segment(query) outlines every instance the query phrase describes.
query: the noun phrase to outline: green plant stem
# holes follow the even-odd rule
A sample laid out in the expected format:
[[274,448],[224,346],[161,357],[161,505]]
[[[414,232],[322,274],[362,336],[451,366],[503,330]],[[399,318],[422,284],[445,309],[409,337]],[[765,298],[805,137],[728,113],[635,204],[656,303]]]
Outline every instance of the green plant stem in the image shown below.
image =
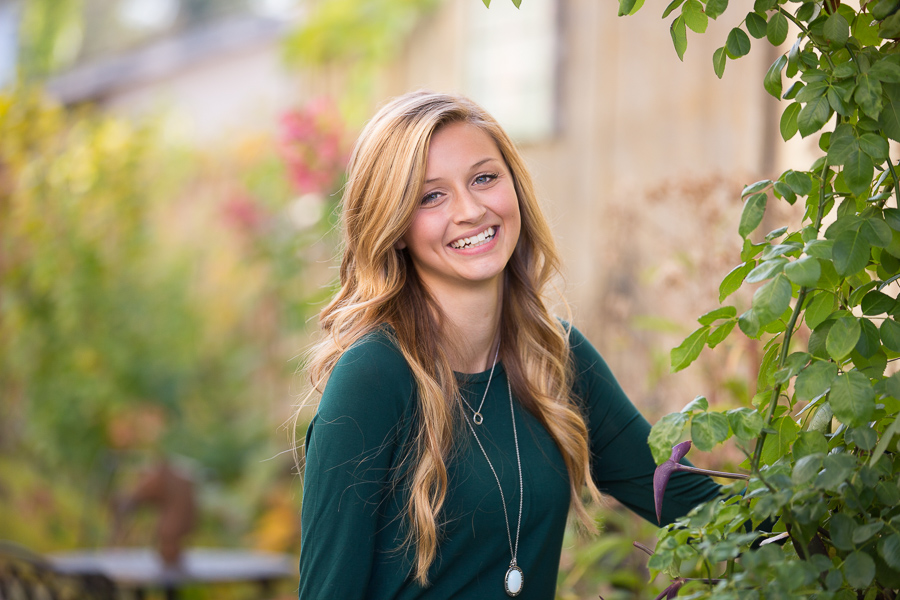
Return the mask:
[[749,475],[740,473],[724,472],[698,468],[679,464],[677,470],[708,475],[713,476],[732,479],[738,479],[745,480],[749,479]]
[[[751,463],[751,472],[758,475],[762,451],[767,434],[765,429],[769,427],[782,389],[782,384],[777,384],[773,391],[764,423],[764,428],[757,441]],[[809,288],[805,286],[800,289],[796,303],[785,332],[778,364],[779,369],[783,367],[790,348],[793,332],[807,296]],[[813,225],[818,234],[824,214],[825,198],[825,186],[828,163],[827,158],[823,163],[821,177],[819,200],[816,217]]]
[[819,50],[821,54],[827,61],[833,70],[835,66],[832,61],[826,50],[819,46],[811,36],[809,30],[793,15],[791,13],[780,6],[776,7],[782,14],[796,25],[800,29],[802,34]]

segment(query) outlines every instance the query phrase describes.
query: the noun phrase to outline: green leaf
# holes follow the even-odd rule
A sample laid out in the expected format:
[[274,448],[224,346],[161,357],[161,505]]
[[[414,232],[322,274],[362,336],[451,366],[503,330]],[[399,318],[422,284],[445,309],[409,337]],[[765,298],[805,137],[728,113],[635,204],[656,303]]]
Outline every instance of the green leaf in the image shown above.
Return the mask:
[[664,19],[683,3],[686,0],[672,0],[672,2],[667,6],[662,15],[663,20]]
[[785,55],[781,55],[776,60],[769,68],[764,78],[764,89],[778,100],[782,92],[782,80],[781,73],[787,63],[787,59]]
[[677,347],[671,351],[671,363],[673,372],[679,371],[685,368],[693,362],[699,355],[709,335],[710,326],[703,326],[693,332]]
[[707,398],[703,396],[698,396],[682,408],[681,412],[685,414],[690,414],[694,412],[704,412],[708,410],[709,404]]
[[880,328],[880,337],[885,347],[894,352],[900,352],[900,323],[890,318],[886,318],[883,322]]
[[[861,327],[861,334],[856,346],[855,351],[865,358],[870,359],[875,357],[881,348],[880,338],[878,329],[869,319],[861,318],[859,322]],[[857,365],[859,368],[864,369],[864,367]]]
[[896,300],[880,291],[874,290],[867,293],[863,298],[861,303],[861,307],[864,315],[871,316],[887,313],[893,310],[896,305]]
[[792,483],[796,486],[801,486],[812,480],[820,472],[824,454],[816,453],[802,457],[795,463],[791,477]]
[[737,320],[730,320],[720,325],[712,331],[707,341],[707,345],[711,348],[715,348],[720,343],[729,335],[737,323]]
[[832,134],[830,140],[827,154],[829,163],[833,165],[843,165],[855,152],[859,152],[859,143],[853,126],[845,123],[838,126]]
[[760,39],[766,36],[766,29],[767,27],[766,20],[756,12],[749,12],[745,19],[745,24],[750,35],[757,39]]
[[786,173],[785,177],[785,181],[797,195],[804,196],[809,194],[812,188],[812,180],[808,174],[791,170]]
[[862,551],[857,550],[851,553],[845,560],[843,566],[843,570],[846,581],[851,587],[862,590],[868,587],[871,583],[875,575],[875,562],[869,555]]
[[[828,449],[827,441],[822,433],[814,431],[802,431],[798,433],[798,438],[793,445],[792,452],[795,459],[798,460],[802,457],[817,453],[825,454]],[[829,422],[831,417],[829,415]]]
[[831,117],[833,112],[827,99],[823,96],[809,101],[800,111],[797,117],[797,125],[802,137],[806,137],[820,130]]
[[900,534],[894,533],[881,538],[877,546],[879,554],[888,566],[895,570],[900,571]]
[[727,297],[739,289],[748,273],[754,268],[754,264],[751,260],[741,264],[732,269],[726,276],[721,283],[719,289],[719,303],[723,302]]
[[787,259],[780,257],[775,259],[762,262],[748,274],[745,281],[748,283],[757,283],[769,279],[782,272],[788,263]]
[[751,308],[740,316],[738,319],[738,324],[742,332],[749,337],[754,338],[758,338],[760,334],[760,325],[759,320],[752,308]]
[[682,60],[687,47],[686,25],[683,16],[678,16],[673,22],[670,28],[670,32],[676,52],[680,60]]
[[780,317],[790,305],[792,294],[791,283],[784,274],[780,274],[762,286],[755,292],[752,301],[752,308],[758,319],[761,327]]
[[751,194],[759,192],[773,184],[772,180],[761,180],[749,185],[745,186],[742,191],[741,196],[743,198]]
[[839,362],[847,356],[855,347],[860,337],[861,329],[859,322],[854,316],[844,316],[837,320],[829,331],[826,342],[826,348],[830,356]]
[[[873,466],[884,453],[894,436],[900,432],[900,419],[894,416],[894,421],[885,429],[874,450],[870,458],[869,466]],[[900,491],[898,491],[896,486],[891,486],[894,490],[889,494],[900,496]],[[896,503],[900,502],[900,497],[894,502]],[[882,492],[883,495],[889,492]]]
[[879,124],[885,134],[891,139],[896,141],[900,141],[900,84],[884,84],[883,87],[885,103],[882,110],[878,118]]
[[874,165],[872,159],[857,146],[855,150],[844,164],[843,174],[845,182],[852,193],[858,196],[867,192],[872,182],[874,170]]
[[729,33],[726,40],[726,49],[733,57],[738,58],[744,56],[749,53],[751,45],[750,39],[744,31],[739,28],[733,28]]
[[835,12],[826,19],[823,30],[824,36],[834,47],[843,47],[848,41],[850,33],[849,28],[849,24],[845,18],[839,12]]
[[856,426],[863,425],[872,419],[875,409],[875,392],[868,377],[857,371],[851,371],[841,375],[833,382],[829,397],[834,415],[842,422],[850,426]]
[[752,441],[758,437],[764,425],[763,417],[755,410],[746,407],[742,407],[728,411],[727,414],[728,421],[735,436],[742,441]]
[[803,106],[797,102],[793,102],[786,107],[781,117],[780,124],[780,130],[782,137],[785,141],[789,140],[798,132],[798,116]]
[[739,227],[739,234],[745,238],[758,227],[762,220],[765,211],[767,200],[767,194],[763,193],[756,193],[749,197],[745,203],[742,212]]
[[691,436],[692,440],[698,449],[705,452],[710,452],[717,444],[726,440],[729,436],[730,432],[728,419],[725,415],[715,412],[705,412],[693,416],[691,426]]
[[680,441],[683,433],[684,427],[688,420],[688,415],[681,413],[670,413],[658,421],[652,428],[648,438],[648,443],[656,463],[661,464],[667,460],[671,455],[672,447]]
[[815,295],[811,302],[807,305],[805,313],[805,322],[810,329],[815,329],[830,316],[834,309],[835,305],[835,298],[831,293],[824,291]]
[[857,85],[853,96],[855,100],[866,115],[874,119],[878,118],[883,106],[882,95],[882,87],[880,82],[866,73],[861,73],[857,79]]
[[687,0],[682,7],[682,14],[685,20],[686,25],[692,30],[698,33],[705,33],[708,25],[708,17],[704,11],[703,6],[699,0]]
[[[844,434],[845,440],[856,445],[860,449],[866,451],[870,451],[876,446],[877,440],[877,434],[874,430],[867,426],[850,428]],[[854,534],[854,540],[856,540],[856,534]]]
[[797,401],[810,401],[824,393],[829,389],[836,378],[838,374],[837,366],[833,363],[824,361],[815,361],[800,372],[795,381],[795,393]]
[[727,56],[725,47],[720,47],[713,53],[713,60],[714,72],[720,80],[723,76],[726,64]]
[[634,7],[636,0],[619,0],[619,5],[618,16],[624,16],[629,15]]
[[709,18],[714,19],[724,13],[728,5],[728,0],[709,0],[706,5],[706,13]]
[[815,285],[821,274],[821,267],[818,259],[810,256],[805,256],[786,265],[784,269],[785,275],[794,283],[801,286],[811,287]]
[[882,161],[887,160],[889,151],[889,145],[886,139],[880,135],[873,133],[865,133],[859,137],[859,143],[861,150],[877,161]]
[[840,233],[834,241],[832,253],[835,269],[841,277],[847,277],[863,269],[868,263],[870,251],[870,246],[864,235],[858,230],[847,230]]
[[888,224],[890,228],[896,231],[900,231],[900,209],[892,208],[888,208],[883,210],[884,217],[886,224]]
[[884,83],[900,83],[900,66],[890,60],[882,59],[873,64],[868,71],[869,76],[879,80]]
[[710,325],[720,319],[733,319],[737,314],[736,308],[732,306],[725,306],[710,311],[698,318],[698,322],[703,325]]
[[[823,465],[824,471],[819,474],[815,483],[816,487],[835,490],[848,479],[852,476],[857,466],[856,460],[852,455],[846,454],[828,454],[823,461]],[[852,549],[852,530],[847,541]],[[843,549],[850,549],[845,545],[840,547],[836,540],[835,545]]]
[[857,525],[853,518],[841,512],[834,514],[831,518],[829,525],[829,530],[832,543],[839,549],[847,551],[855,548],[852,539],[853,532]]
[[779,417],[773,421],[772,428],[775,433],[769,435],[766,439],[761,456],[764,464],[772,464],[782,457],[789,453],[791,445],[797,437],[799,428],[790,417]]
[[871,246],[880,247],[885,247],[889,246],[892,240],[893,236],[891,229],[881,218],[868,218],[861,223],[860,231],[864,236]]
[[786,17],[780,12],[775,12],[770,18],[767,25],[766,35],[770,43],[775,46],[780,46],[786,40],[788,32],[788,22]]
[[894,12],[895,12],[898,5],[898,0],[873,0],[867,4],[867,9],[873,18],[879,21],[884,20]]

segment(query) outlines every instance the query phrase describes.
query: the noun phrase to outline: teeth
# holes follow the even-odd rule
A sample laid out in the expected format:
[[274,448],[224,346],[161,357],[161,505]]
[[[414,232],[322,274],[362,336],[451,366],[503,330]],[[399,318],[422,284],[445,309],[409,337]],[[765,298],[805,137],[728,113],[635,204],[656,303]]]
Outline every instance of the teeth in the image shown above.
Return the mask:
[[450,243],[450,246],[455,249],[460,249],[476,247],[482,245],[493,238],[496,232],[495,227],[490,227],[477,235],[460,239]]

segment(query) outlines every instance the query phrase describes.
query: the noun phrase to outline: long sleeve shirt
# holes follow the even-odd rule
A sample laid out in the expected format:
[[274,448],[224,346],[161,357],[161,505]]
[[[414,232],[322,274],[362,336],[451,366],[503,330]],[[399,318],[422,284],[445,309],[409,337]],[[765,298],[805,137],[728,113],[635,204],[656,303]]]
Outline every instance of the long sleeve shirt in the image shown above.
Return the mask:
[[[483,422],[475,430],[503,488],[509,532],[496,479],[467,426],[461,422],[454,450],[446,461],[449,477],[447,497],[439,519],[440,538],[437,557],[430,569],[427,589],[413,580],[414,546],[406,546],[408,483],[401,475],[407,471],[418,418],[416,385],[409,366],[386,332],[380,331],[364,337],[344,353],[332,373],[306,437],[306,465],[303,497],[299,595],[301,600],[405,599],[505,599],[504,577],[511,561],[510,536],[514,543],[520,503],[519,481],[512,421],[515,417],[523,481],[522,512],[517,561],[525,577],[520,599],[554,599],[564,531],[570,500],[568,473],[557,445],[539,421],[514,400],[511,414],[507,376],[502,364],[498,362],[482,408]],[[628,399],[598,352],[574,327],[569,339],[576,374],[573,391],[583,404],[590,440],[592,478],[599,489],[646,519],[655,521],[652,480],[655,467],[647,442],[650,425]],[[707,477],[681,472],[672,475],[665,496],[663,522],[670,522],[718,493],[718,486]],[[478,407],[488,385],[489,371],[459,376],[460,390],[471,406]]]

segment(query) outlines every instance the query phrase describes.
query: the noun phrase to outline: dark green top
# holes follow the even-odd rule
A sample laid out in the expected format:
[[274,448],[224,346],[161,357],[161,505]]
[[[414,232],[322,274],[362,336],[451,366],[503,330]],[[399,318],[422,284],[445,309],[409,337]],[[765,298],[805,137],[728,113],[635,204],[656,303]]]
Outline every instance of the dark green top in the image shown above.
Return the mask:
[[[503,585],[511,556],[499,489],[487,463],[466,425],[459,423],[456,449],[448,461],[449,489],[440,519],[441,537],[438,555],[430,570],[430,587],[422,588],[410,578],[414,550],[404,549],[406,485],[400,477],[417,418],[416,385],[407,363],[387,334],[380,331],[357,342],[341,357],[328,382],[306,437],[306,466],[303,496],[299,595],[301,600],[406,599],[507,599]],[[650,426],[630,402],[595,348],[573,327],[570,338],[577,377],[574,391],[583,401],[590,434],[593,478],[602,493],[612,496],[643,517],[654,522],[652,481],[655,465],[646,442]],[[514,408],[524,482],[523,512],[517,561],[525,576],[521,599],[553,599],[570,496],[567,471],[556,445],[538,421],[515,401]],[[519,509],[519,488],[506,373],[498,362],[482,412],[485,421],[476,429],[503,487],[513,538]],[[706,477],[676,472],[668,484],[663,519],[668,523],[718,493],[718,486]],[[488,381],[488,371],[460,377],[461,389],[469,403],[478,407]]]

